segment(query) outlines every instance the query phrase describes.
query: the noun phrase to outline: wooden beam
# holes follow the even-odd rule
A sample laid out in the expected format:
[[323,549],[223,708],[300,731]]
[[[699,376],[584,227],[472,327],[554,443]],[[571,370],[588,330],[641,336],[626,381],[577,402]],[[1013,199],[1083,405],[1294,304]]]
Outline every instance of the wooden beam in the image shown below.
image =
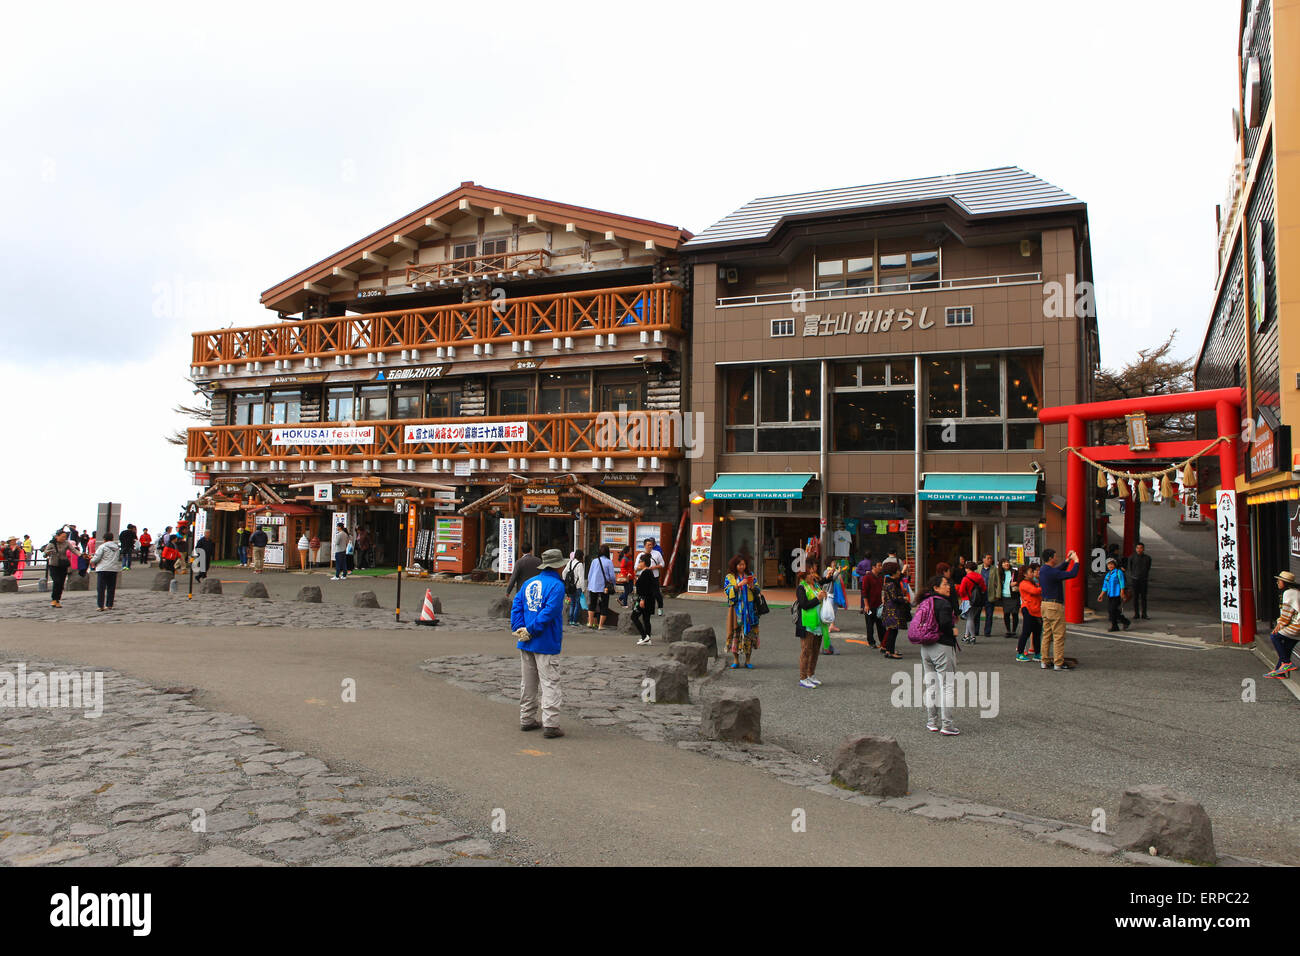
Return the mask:
[[388,268],[389,262],[389,258],[378,254],[366,251],[362,253],[363,260],[367,263],[377,265],[384,269]]
[[451,231],[451,225],[440,219],[430,217],[426,217],[424,221],[424,226],[440,234],[449,234]]
[[418,250],[419,246],[418,242],[406,236],[399,234],[395,234],[392,238],[393,242],[406,248],[413,251]]
[[304,282],[303,287],[305,291],[328,295],[331,290],[318,284],[311,282]]
[[352,282],[358,281],[358,273],[354,271],[340,267],[333,267],[332,274]]

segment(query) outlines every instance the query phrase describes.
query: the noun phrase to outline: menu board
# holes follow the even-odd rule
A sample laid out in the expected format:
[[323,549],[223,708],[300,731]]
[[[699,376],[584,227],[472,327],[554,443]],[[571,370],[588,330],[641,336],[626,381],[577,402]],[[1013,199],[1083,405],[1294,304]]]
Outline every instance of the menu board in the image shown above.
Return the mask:
[[711,555],[712,524],[692,524],[688,572],[688,591],[693,592],[704,593],[708,592],[708,573]]

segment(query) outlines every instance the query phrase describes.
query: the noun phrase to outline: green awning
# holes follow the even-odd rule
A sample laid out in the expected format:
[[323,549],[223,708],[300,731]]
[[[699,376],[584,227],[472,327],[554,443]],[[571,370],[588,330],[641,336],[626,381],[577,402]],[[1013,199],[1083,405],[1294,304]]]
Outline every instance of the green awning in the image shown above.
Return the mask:
[[922,488],[918,493],[918,499],[934,501],[1014,502],[1034,502],[1038,494],[1039,476],[1036,472],[1023,473],[928,473],[923,475]]
[[814,476],[810,473],[748,473],[744,474],[721,474],[716,476],[715,483],[705,493],[705,498],[716,499],[800,499],[804,489]]

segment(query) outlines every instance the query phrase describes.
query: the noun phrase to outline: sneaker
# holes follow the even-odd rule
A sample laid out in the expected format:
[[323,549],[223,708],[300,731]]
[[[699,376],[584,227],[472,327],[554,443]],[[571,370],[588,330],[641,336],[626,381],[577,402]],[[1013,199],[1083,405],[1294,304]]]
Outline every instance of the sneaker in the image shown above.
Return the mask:
[[817,685],[807,678],[799,680],[799,686],[811,689],[815,689]]
[[938,732],[940,729],[938,722],[933,719],[928,719],[926,725],[926,730],[933,732]]
[[547,727],[543,729],[542,737],[549,739],[559,738],[565,736],[564,731],[557,727]]
[[642,646],[647,646],[652,643],[650,638],[644,638],[637,641],[635,645]]
[[521,724],[520,730],[526,732],[539,729],[543,726],[538,722],[534,721],[526,724]]
[[1029,655],[1021,654],[1018,653],[1015,658],[1017,662],[1032,662],[1033,658]]
[[810,677],[806,679],[816,686],[822,686],[822,681],[814,677]]
[[1050,662],[1041,660],[1041,658],[1037,657],[1035,659],[1040,661],[1042,669],[1047,669],[1051,666]]
[[337,581],[341,579],[337,576],[337,575],[329,578],[330,581]]
[[1054,665],[1054,670],[1059,671],[1065,671],[1074,669],[1072,664],[1065,663]]
[[1041,653],[1035,653],[1031,655],[1033,661],[1037,662],[1042,660]]
[[1279,673],[1289,673],[1296,670],[1298,665],[1293,662],[1288,662],[1280,666],[1277,669]]
[[1123,619],[1123,628],[1126,632],[1130,627],[1132,622],[1128,619]]
[[662,616],[665,614],[664,613],[663,609],[657,609],[656,611],[656,615],[658,616]]
[[953,725],[945,725],[940,730],[941,735],[947,735],[952,736],[959,735],[960,731]]
[[821,653],[824,655],[833,655],[836,653],[833,647],[824,647]]
[[1282,671],[1279,669],[1275,669],[1265,673],[1264,678],[1276,678],[1280,679],[1284,676]]

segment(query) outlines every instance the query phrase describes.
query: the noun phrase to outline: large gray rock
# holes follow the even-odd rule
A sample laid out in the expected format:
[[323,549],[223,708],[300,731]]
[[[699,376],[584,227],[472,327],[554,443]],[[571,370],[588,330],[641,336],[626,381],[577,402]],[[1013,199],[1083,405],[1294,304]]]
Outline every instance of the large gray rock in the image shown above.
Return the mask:
[[1164,785],[1143,785],[1124,791],[1119,808],[1119,820],[1114,834],[1116,842],[1121,848],[1146,852],[1153,846],[1162,857],[1213,864],[1217,859],[1210,818],[1200,803],[1188,796]]
[[895,738],[867,735],[858,735],[846,739],[839,744],[833,756],[831,774],[834,781],[866,794],[888,797],[905,796],[908,791],[909,776],[905,755]]
[[662,620],[662,641],[670,643],[682,640],[684,631],[691,626],[692,622],[689,614],[678,612],[665,613],[662,619],[655,620]]
[[210,578],[205,578],[200,584],[199,593],[204,594],[223,594],[222,581]]
[[18,590],[18,580],[15,576],[0,576],[0,593],[16,593]]
[[269,594],[265,584],[260,581],[254,581],[246,584],[242,596],[244,598],[265,599],[269,599]]
[[630,609],[629,611],[620,615],[618,626],[618,632],[622,634],[633,635],[639,635],[639,632],[633,620]]
[[649,687],[651,703],[689,703],[689,675],[686,666],[677,660],[662,660],[653,662],[647,667],[645,678],[653,683]]
[[681,641],[668,645],[669,656],[684,665],[690,677],[699,677],[705,675],[708,671],[708,649],[704,644],[686,641]]
[[157,571],[150,588],[151,591],[161,591],[165,592],[170,590],[171,583],[174,579],[174,573],[166,571]]
[[730,688],[725,688],[704,700],[701,710],[701,734],[708,739],[761,743],[761,706],[758,696],[751,692]]
[[354,593],[353,602],[355,607],[364,608],[381,608],[374,591],[365,590]]
[[65,586],[65,590],[70,591],[89,591],[89,574],[83,576],[74,572],[70,572],[67,577]]
[[311,585],[306,585],[301,587],[295,599],[296,602],[309,603],[322,603],[322,593],[319,586]]
[[617,628],[622,617],[630,618],[631,614],[620,615],[619,611],[612,605],[605,616],[605,628]]
[[492,598],[487,608],[486,615],[489,619],[510,619],[511,613],[512,599],[504,596]]
[[716,635],[713,627],[708,625],[694,625],[686,628],[681,635],[681,641],[698,643],[704,646],[709,657],[718,658],[718,645]]

